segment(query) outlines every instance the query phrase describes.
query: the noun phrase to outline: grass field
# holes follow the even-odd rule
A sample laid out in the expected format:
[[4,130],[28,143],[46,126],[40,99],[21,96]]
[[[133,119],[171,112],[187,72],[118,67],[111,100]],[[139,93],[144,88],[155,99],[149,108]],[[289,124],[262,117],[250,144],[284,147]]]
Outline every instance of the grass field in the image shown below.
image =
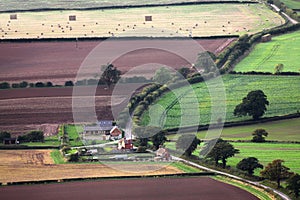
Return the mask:
[[298,0],[279,0],[282,2],[288,7],[292,9],[300,9],[300,1]]
[[73,125],[69,124],[71,125],[66,125],[65,127],[65,131],[66,131],[69,137],[70,142],[70,146],[82,146],[83,144],[80,138],[79,133],[83,132],[83,127],[79,125]]
[[[255,157],[259,159],[260,163],[265,166],[269,163],[276,159],[281,159],[285,161],[285,165],[290,168],[292,172],[300,173],[300,164],[299,160],[300,150],[300,144],[293,144],[271,143],[246,143],[232,142],[235,148],[239,149],[240,153],[235,155],[234,157],[228,159],[227,165],[235,167],[238,162],[244,158],[249,157]],[[175,142],[169,142],[164,145],[170,149],[175,149]],[[200,151],[203,144],[203,142],[192,155],[199,156]],[[254,173],[258,176],[261,169],[257,169]]]
[[[240,150],[240,153],[233,157],[228,159],[228,165],[232,166],[236,166],[237,163],[244,158],[249,157],[255,157],[259,159],[260,163],[261,163],[265,166],[269,163],[276,159],[281,159],[285,161],[284,165],[290,168],[292,172],[300,173],[300,164],[299,160],[300,150],[300,144],[284,144],[266,143],[262,144],[256,143],[231,143],[235,146],[234,147]],[[257,176],[261,170],[262,169],[257,169],[255,172]]]
[[260,43],[254,47],[254,50],[246,57],[242,61],[236,65],[234,70],[238,72],[256,71],[263,72],[270,72],[274,73],[274,69],[277,64],[282,63],[284,67],[283,71],[287,71],[300,72],[300,68],[299,64],[298,59],[300,55],[300,30],[292,33],[286,34],[279,36],[273,37],[271,42],[264,43]]
[[[29,0],[2,0],[0,3],[0,11],[18,10],[39,9],[47,8],[58,9],[56,8],[63,9],[93,8],[97,7],[118,6],[139,5],[160,4],[178,3],[185,2],[204,2],[207,0],[152,0],[148,1],[144,0],[92,0],[73,0],[71,4],[67,1],[54,0],[50,0],[46,1],[46,0],[41,1]],[[215,1],[213,0],[208,0],[211,1]]]
[[[253,33],[282,24],[285,21],[278,14],[272,11],[262,4],[208,4],[204,5],[172,6],[118,9],[81,11],[60,11],[38,12],[26,12],[18,13],[18,20],[10,20],[10,13],[4,13],[0,14],[0,38],[4,39],[13,38],[66,38],[89,37],[133,36],[163,36],[167,37],[180,36],[201,36],[224,35],[241,35],[247,33]],[[78,21],[69,21],[69,15],[76,15]],[[151,15],[153,21],[149,21],[145,22],[145,16]]]
[[[293,76],[268,76],[246,75],[225,75],[223,78],[224,86],[226,93],[226,121],[242,121],[247,119],[251,119],[251,117],[236,117],[232,114],[234,109],[250,91],[259,89],[264,91],[270,104],[267,108],[266,117],[295,113],[300,110],[300,95],[299,91],[300,87],[300,81],[299,77]],[[153,105],[149,107],[151,115],[151,125],[158,126],[164,125],[165,128],[194,125],[199,124],[206,124],[210,122],[211,114],[211,98],[207,87],[205,83],[200,83],[192,85],[193,90],[188,87],[178,88],[177,93],[184,94],[181,99],[181,106],[177,100],[178,100],[173,92],[166,93]],[[146,125],[150,122],[149,111],[144,113],[142,120],[142,124]],[[191,103],[192,92],[195,91],[199,104],[196,105]],[[166,118],[161,119],[162,114],[168,106],[173,104],[167,112]],[[197,118],[197,108],[200,114],[200,119]],[[213,85],[210,89],[218,91],[219,87],[215,89]],[[184,119],[180,120],[182,116]]]
[[[259,128],[262,128],[266,130],[269,134],[266,140],[287,141],[300,141],[300,117],[295,119],[283,120],[263,123],[251,125],[235,127],[224,128],[222,131],[221,137],[225,139],[226,140],[251,140],[253,131]],[[207,131],[202,131],[197,134],[198,139],[199,138],[205,138],[205,133],[206,135]]]

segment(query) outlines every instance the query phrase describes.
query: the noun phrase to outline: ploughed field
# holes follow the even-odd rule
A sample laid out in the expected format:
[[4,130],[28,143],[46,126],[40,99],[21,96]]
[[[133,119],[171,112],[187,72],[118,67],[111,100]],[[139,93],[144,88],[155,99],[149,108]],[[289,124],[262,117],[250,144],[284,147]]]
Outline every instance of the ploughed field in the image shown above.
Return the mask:
[[42,198],[46,200],[58,199],[63,196],[66,199],[129,199],[138,199],[142,197],[144,199],[154,199],[158,200],[169,199],[175,200],[184,199],[190,200],[195,199],[204,199],[208,200],[223,199],[225,195],[227,199],[236,200],[257,200],[258,198],[242,189],[212,179],[208,177],[197,177],[192,178],[163,178],[116,180],[111,180],[87,182],[75,182],[60,184],[39,185],[23,186],[12,186],[0,188],[0,193],[3,198],[14,200],[22,198],[27,199],[38,200]]
[[[4,42],[0,43],[0,82],[6,81],[15,82],[27,81],[32,82],[43,81],[41,82],[50,81],[56,84],[64,84],[65,81],[74,80],[82,62],[97,45],[101,44],[103,40],[87,41],[79,41],[76,49],[76,40],[68,42],[34,42],[30,43],[16,42]],[[143,44],[145,45],[145,49],[140,49],[121,56],[117,59],[111,61],[123,74],[133,67],[149,63],[157,63],[177,68],[188,65],[187,61],[180,57],[168,52],[157,49],[151,49],[147,48],[147,44],[151,44],[152,40],[143,40]],[[235,38],[221,38],[219,39],[197,39],[196,42],[204,49],[217,54],[226,48]],[[145,70],[136,76],[147,76],[149,72],[153,73],[151,69],[144,68]],[[113,44],[112,47],[105,50],[108,55],[114,55],[115,49]],[[117,45],[128,45],[128,41],[121,40],[119,41],[114,41],[120,43]],[[102,65],[108,63],[99,63],[99,70]],[[184,48],[188,51],[190,47],[186,46]],[[135,40],[134,42],[139,42],[139,40]]]

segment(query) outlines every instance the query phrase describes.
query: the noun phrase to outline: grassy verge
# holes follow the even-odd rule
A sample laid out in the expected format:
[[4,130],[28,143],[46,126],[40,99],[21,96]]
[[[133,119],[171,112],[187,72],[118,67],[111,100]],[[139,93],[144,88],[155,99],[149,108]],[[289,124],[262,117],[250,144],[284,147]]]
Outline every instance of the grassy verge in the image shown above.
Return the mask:
[[55,164],[62,164],[66,163],[66,162],[63,157],[60,151],[58,150],[53,150],[50,155],[51,155],[51,157],[53,160]]
[[201,170],[191,166],[185,164],[181,162],[173,162],[169,165],[175,167],[186,173],[190,173],[201,172]]
[[238,181],[228,178],[221,176],[215,176],[213,178],[219,181],[232,185],[247,191],[262,200],[272,200],[276,198],[272,195],[273,194],[268,193],[262,189],[258,188],[248,184]]

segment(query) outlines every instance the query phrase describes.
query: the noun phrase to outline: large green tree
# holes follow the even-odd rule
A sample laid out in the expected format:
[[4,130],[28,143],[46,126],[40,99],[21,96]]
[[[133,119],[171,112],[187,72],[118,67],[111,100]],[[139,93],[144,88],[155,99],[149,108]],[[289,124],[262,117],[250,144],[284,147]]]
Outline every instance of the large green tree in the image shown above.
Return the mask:
[[133,133],[137,139],[139,147],[140,146],[142,146],[147,147],[149,139],[159,133],[162,130],[159,127],[149,126],[144,127],[140,126],[138,126],[133,129],[134,130]]
[[234,148],[233,145],[226,141],[220,138],[216,143],[212,150],[207,154],[207,157],[212,159],[215,161],[215,165],[218,166],[218,163],[220,159],[222,162],[222,168],[226,168],[227,158],[233,157],[234,155],[239,153],[239,150]]
[[299,174],[295,174],[291,176],[287,181],[287,189],[291,190],[295,195],[296,199],[297,198],[299,197],[300,185],[300,176]]
[[238,104],[235,108],[234,111],[234,115],[237,116],[247,116],[245,115],[251,116],[256,120],[263,116],[266,110],[267,110],[266,106],[269,105],[269,100],[268,102],[267,97],[262,90],[256,90],[248,93],[246,97],[243,98],[242,103]]
[[170,70],[164,67],[161,68],[157,70],[156,70],[155,74],[153,78],[153,81],[162,85],[165,84],[172,79],[172,76]]
[[9,132],[5,131],[1,131],[0,134],[0,142],[4,141],[2,140],[6,138],[11,138],[11,134]]
[[178,139],[176,143],[176,149],[178,150],[182,150],[184,152],[183,154],[188,157],[190,157],[195,150],[196,150],[198,145],[200,145],[201,141],[194,135],[190,134],[184,134],[186,135],[181,135]]
[[269,136],[268,135],[268,132],[264,129],[257,129],[252,133],[253,137],[251,141],[253,142],[257,142],[257,143],[261,142],[265,142],[265,137]]
[[164,144],[164,143],[167,139],[165,135],[165,131],[161,131],[151,137],[151,140],[153,144],[155,150],[159,148],[159,146]]
[[259,168],[263,169],[263,165],[259,163],[258,159],[254,157],[243,158],[237,165],[237,168],[243,171],[247,171],[249,175],[253,175],[255,169]]
[[121,71],[120,71],[115,67],[111,64],[106,64],[108,65],[103,65],[101,70],[102,70],[103,74],[102,72],[101,80],[109,87],[113,84],[118,82],[119,78],[120,80]]
[[280,189],[280,183],[282,179],[286,179],[290,177],[292,174],[293,173],[289,172],[289,168],[283,165],[284,160],[277,159],[279,160],[274,160],[266,166],[264,170],[260,172],[262,176],[263,177],[268,179],[272,181],[276,181],[278,189],[279,187]]

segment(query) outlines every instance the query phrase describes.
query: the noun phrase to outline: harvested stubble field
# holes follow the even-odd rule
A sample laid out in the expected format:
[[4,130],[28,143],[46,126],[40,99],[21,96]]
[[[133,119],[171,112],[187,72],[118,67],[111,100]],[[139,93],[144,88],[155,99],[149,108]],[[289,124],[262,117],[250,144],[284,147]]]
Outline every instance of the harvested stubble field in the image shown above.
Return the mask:
[[[242,35],[246,33],[253,33],[283,24],[284,20],[280,15],[272,11],[265,4],[205,4],[203,5],[169,6],[115,9],[79,11],[74,10],[70,11],[25,12],[17,13],[18,18],[15,20],[10,20],[10,13],[4,13],[0,14],[0,39],[33,38],[69,38],[92,37],[110,37],[115,36],[119,37],[128,36],[171,37],[178,36],[192,37],[199,36],[232,35]],[[71,15],[76,16],[76,21],[68,21]],[[145,21],[145,16],[152,16],[152,21]]]
[[[0,158],[1,162],[0,167],[0,182],[2,183],[13,182],[47,180],[58,180],[70,178],[106,177],[119,176],[161,174],[182,173],[182,171],[173,166],[156,163],[146,164],[148,163],[122,163],[117,164],[111,168],[105,165],[99,164],[54,164],[50,154],[52,150],[0,150]],[[125,171],[118,170],[116,169],[122,169]]]
[[[162,4],[166,4],[183,3],[192,2],[221,1],[219,0],[73,0],[71,4],[69,1],[54,0],[42,1],[28,0],[2,0],[0,3],[0,11],[24,10],[41,9],[73,9],[96,8],[106,7],[119,6],[126,6],[139,5]],[[231,1],[227,0],[225,1]]]
[[[4,42],[0,43],[0,81],[18,82],[25,81],[34,82],[41,81],[43,82],[50,81],[56,84],[64,84],[65,81],[74,80],[82,62],[95,47],[100,44],[103,40],[87,41],[79,41],[77,49],[75,40],[68,42],[33,42],[29,43],[17,42]],[[163,65],[171,66],[177,68],[187,65],[186,61],[180,57],[165,51],[163,51],[156,49],[145,49],[147,48],[130,52],[121,56],[117,60],[111,61],[115,66],[124,73],[131,69],[132,67],[141,65],[147,63],[159,63]],[[218,54],[228,46],[236,38],[220,38],[218,39],[200,39],[194,40],[206,50]],[[114,55],[115,50],[113,44],[111,48],[106,50],[108,55]],[[128,45],[128,40],[115,41],[120,45]],[[154,40],[142,40],[146,47]],[[139,76],[143,75],[146,76],[148,72],[146,68],[141,74],[136,74]],[[132,42],[138,42],[141,40],[129,40]],[[100,66],[108,63],[99,63],[99,70]],[[188,50],[188,46],[183,47]]]

